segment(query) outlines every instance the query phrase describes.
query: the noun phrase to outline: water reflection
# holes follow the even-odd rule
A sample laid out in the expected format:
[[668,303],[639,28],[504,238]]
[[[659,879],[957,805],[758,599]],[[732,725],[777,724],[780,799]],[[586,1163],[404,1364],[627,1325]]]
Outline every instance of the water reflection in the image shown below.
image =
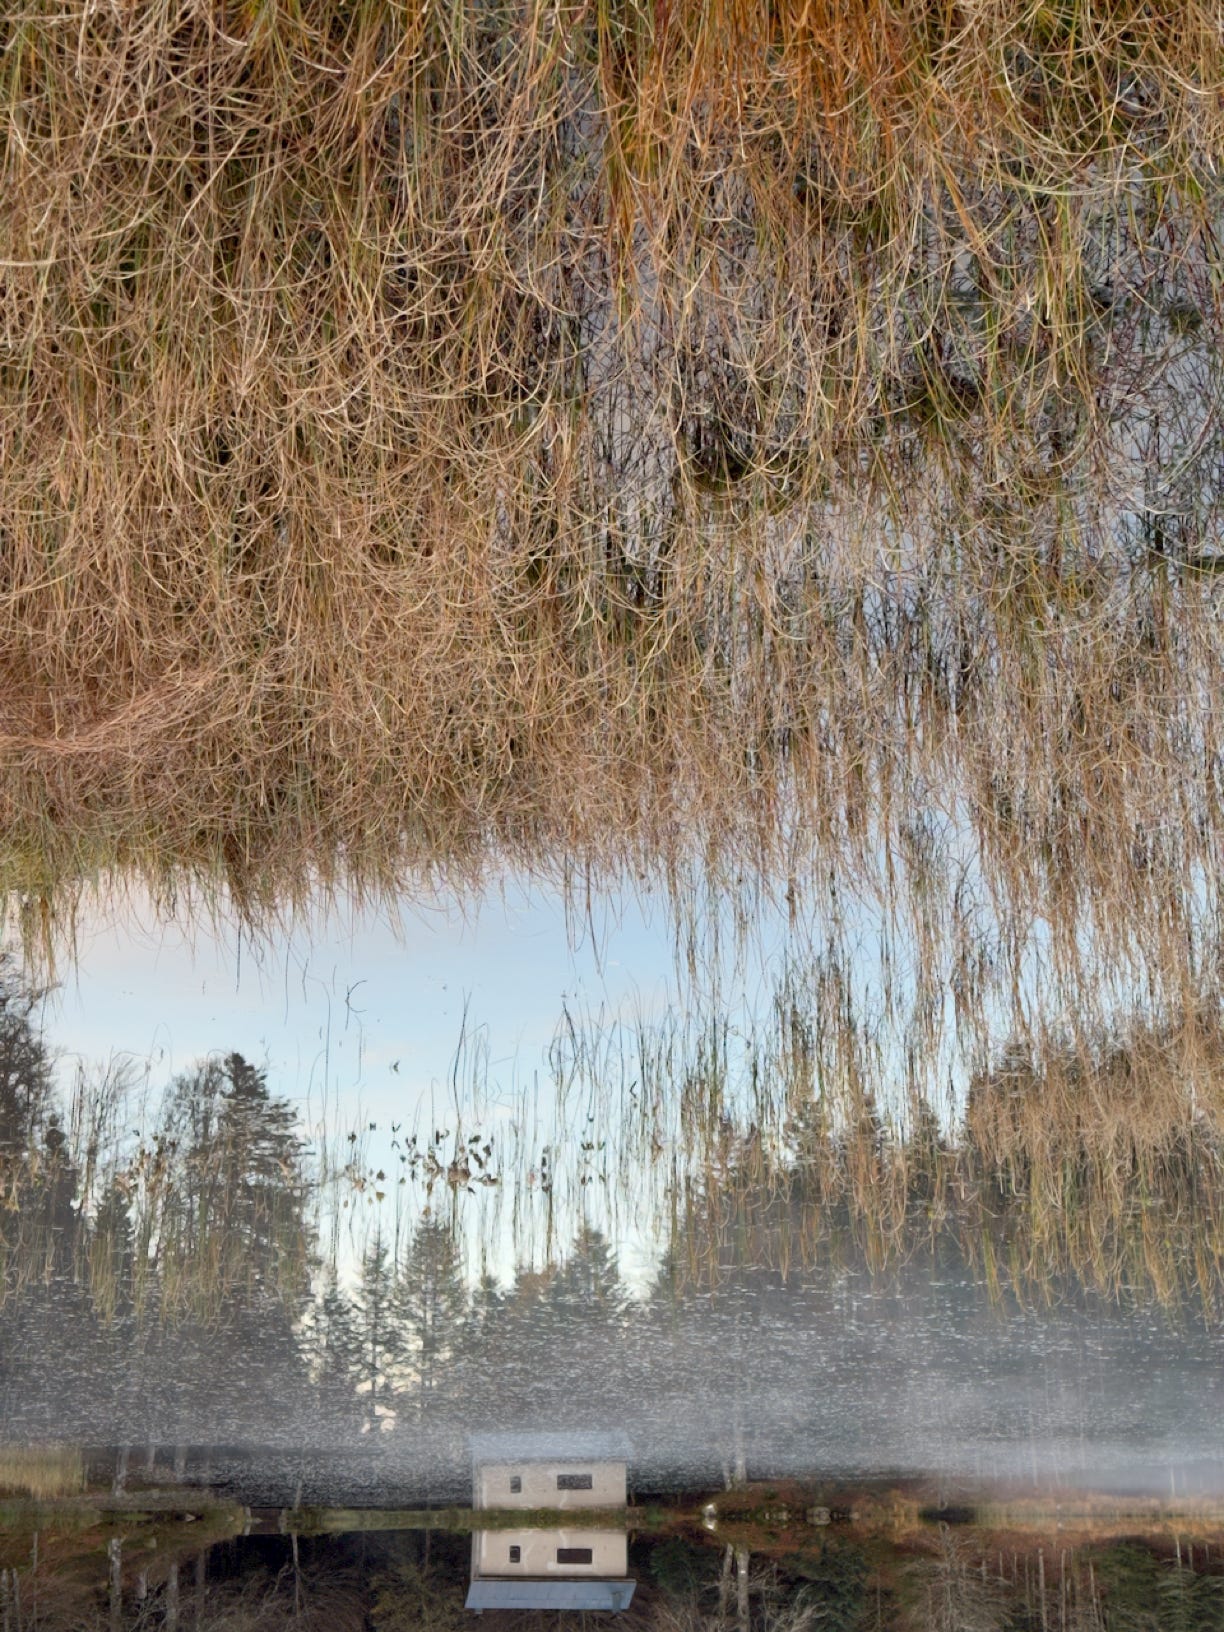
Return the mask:
[[461,1628],[475,1608],[525,1629],[547,1614],[613,1613],[644,1632],[974,1631],[1149,1632],[1224,1627],[1224,1335],[1218,1315],[1224,1283],[1224,1027],[1211,1004],[1081,1038],[1015,1043],[986,1061],[948,1111],[913,1091],[899,1116],[858,1069],[850,1020],[786,987],[740,1055],[738,1085],[716,1031],[641,1035],[630,1078],[623,1048],[570,1023],[541,1115],[484,1120],[459,1090],[444,1126],[338,1129],[314,1142],[260,1068],[234,1050],[207,1057],[143,1103],[137,1124],[121,1072],[87,1071],[62,1095],[30,1002],[11,982],[0,995],[0,1632],[61,1628]]
[[[285,1626],[376,1632],[438,1627],[460,1632],[473,1608],[516,1631],[554,1626],[556,1613],[614,1612],[627,1632],[778,1632],[778,1628],[916,1632],[1180,1632],[1224,1629],[1224,1530],[1189,1511],[1065,1509],[1059,1514],[1029,1506],[933,1511],[899,1489],[849,1492],[840,1508],[811,1505],[813,1488],[774,1482],[717,1495],[704,1508],[659,1498],[629,1507],[620,1530],[587,1536],[592,1559],[621,1573],[601,1580],[547,1575],[548,1553],[579,1550],[572,1530],[558,1549],[555,1533],[472,1524],[514,1516],[504,1510],[337,1514],[255,1511],[172,1494],[141,1493],[141,1511],[94,1494],[22,1511],[9,1501],[0,1546],[0,1614],[9,1629],[138,1632],[150,1627],[246,1632]],[[479,1566],[486,1554],[519,1546],[524,1573],[488,1575]]]
[[[630,1447],[623,1435],[502,1433],[472,1437],[472,1505],[477,1512],[522,1513],[523,1525],[473,1531],[472,1578],[465,1605],[471,1610],[522,1609],[623,1612],[629,1608],[637,1583],[627,1578],[628,1546],[624,1525]],[[529,1522],[532,1510],[565,1512],[571,1516],[567,1525],[547,1527]],[[600,1528],[598,1519],[620,1514],[623,1528]]]
[[[0,1397],[6,1442],[110,1446],[118,1491],[139,1477],[185,1479],[252,1503],[380,1505],[469,1499],[471,1432],[626,1430],[643,1489],[690,1490],[764,1477],[941,1477],[1194,1494],[1224,1487],[1224,1338],[1218,1317],[1224,1219],[1219,1106],[1220,1027],[1211,1012],[1107,1041],[1096,1056],[1013,1053],[974,1079],[963,1117],[952,1125],[919,1104],[907,1126],[892,1122],[860,1085],[834,1096],[819,1038],[780,1002],[769,1089],[740,1110],[710,1059],[671,1058],[684,1135],[641,1146],[642,1114],[630,1104],[592,1133],[585,1106],[522,1171],[502,1155],[507,1134],[473,1132],[460,1105],[448,1128],[400,1134],[408,1183],[378,1203],[378,1177],[307,1146],[291,1106],[241,1054],[215,1055],[175,1080],[138,1129],[112,1077],[83,1078],[70,1102],[56,1096],[48,1048],[18,991],[9,990],[2,1015]],[[495,1261],[474,1199],[489,1191],[551,1211],[548,1252]],[[616,1220],[634,1212],[639,1236],[655,1231],[652,1254],[627,1275]],[[561,1176],[586,1173],[600,1143],[610,1183],[562,1189]]]

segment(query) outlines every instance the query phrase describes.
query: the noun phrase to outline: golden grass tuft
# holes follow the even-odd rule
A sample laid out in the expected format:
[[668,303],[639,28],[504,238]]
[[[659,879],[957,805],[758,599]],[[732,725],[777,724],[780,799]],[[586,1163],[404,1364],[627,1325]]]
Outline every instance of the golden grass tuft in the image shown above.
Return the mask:
[[139,878],[162,904],[221,891],[254,923],[320,889],[383,896],[438,880],[475,887],[506,865],[570,883],[648,877],[683,897],[692,866],[719,884],[762,875],[826,905],[830,877],[888,902],[928,974],[952,981],[986,918],[1000,943],[988,975],[1004,993],[1035,943],[1066,973],[1137,967],[1177,994],[1215,954],[1220,839],[1220,298],[1217,260],[1224,53],[1214,7],[1129,0],[793,1],[465,0],[456,6],[170,0],[139,6],[21,0],[0,25],[0,881],[33,938],[63,934],[81,883]]
[[0,1491],[9,1494],[18,1493],[39,1501],[47,1501],[78,1494],[84,1490],[84,1467],[80,1449],[72,1447],[7,1444],[0,1447]]
[[1215,1320],[1224,1297],[1224,1030],[1217,1006],[1204,1004],[1190,1019],[1140,1016],[1101,1032],[1014,1042],[972,1078],[965,1103],[938,1108],[928,1100],[890,1104],[888,1063],[877,1075],[862,1059],[848,1071],[846,1038],[804,1028],[789,992],[774,1030],[761,1033],[740,1068],[746,1081],[720,1086],[705,1125],[687,1124],[682,1169],[671,1177],[669,1258],[676,1281],[709,1285],[761,1267],[788,1277],[847,1265],[887,1279],[911,1263],[939,1263],[970,1274],[992,1294],[1028,1303],[1087,1296],[1162,1305]]

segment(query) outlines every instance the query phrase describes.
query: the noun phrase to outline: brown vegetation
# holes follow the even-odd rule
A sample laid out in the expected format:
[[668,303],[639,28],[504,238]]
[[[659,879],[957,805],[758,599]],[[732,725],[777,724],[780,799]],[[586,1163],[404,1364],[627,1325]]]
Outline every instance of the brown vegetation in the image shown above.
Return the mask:
[[315,1272],[349,1254],[390,1294],[415,1248],[432,1255],[427,1281],[462,1305],[463,1270],[512,1254],[524,1294],[546,1291],[578,1245],[604,1254],[615,1282],[613,1241],[644,1232],[667,1244],[660,1273],[679,1292],[746,1273],[773,1276],[851,1266],[883,1275],[926,1257],[957,1262],[996,1295],[1040,1298],[1077,1289],[1198,1308],[1216,1319],[1224,1296],[1224,1022],[1218,1002],[1201,1000],[1189,1015],[1138,1013],[1105,1029],[1034,1033],[986,1056],[954,1099],[940,1104],[906,1076],[896,1051],[874,1047],[822,969],[788,975],[750,1036],[733,1038],[726,1015],[694,1012],[630,1029],[566,1013],[548,1057],[551,1080],[521,1075],[516,1090],[492,1075],[485,1051],[464,1071],[442,1131],[423,1109],[377,1157],[365,1147],[373,1132],[333,1128],[313,1151],[302,1142],[292,1109],[240,1055],[209,1058],[177,1077],[131,1130],[124,1071],[83,1068],[67,1104],[52,1094],[49,1057],[20,994],[8,993],[0,1051],[0,1301],[65,1278],[87,1289],[97,1315],[211,1322],[240,1306],[279,1311],[285,1342],[311,1296]]
[[83,1489],[84,1481],[83,1459],[78,1449],[58,1446],[13,1445],[0,1446],[0,1491],[6,1494],[16,1492],[41,1501],[72,1495]]
[[22,901],[28,933],[55,937],[80,882],[139,877],[165,906],[201,890],[255,920],[323,888],[381,895],[437,879],[476,884],[507,863],[564,881],[649,876],[685,898],[688,867],[726,883],[762,874],[822,904],[846,881],[891,902],[923,970],[973,1001],[993,981],[1005,993],[1042,917],[1059,967],[1074,974],[1087,932],[1102,963],[1137,961],[1175,993],[1208,955],[1219,849],[1219,287],[1215,263],[1224,53],[1212,7],[1109,0],[728,4],[470,0],[450,7],[177,1],[137,7],[25,0],[0,24],[0,830],[0,884]]
[[1115,1297],[1152,1297],[1171,1306],[1189,1301],[1214,1318],[1224,1289],[1224,1038],[1218,1009],[1201,1005],[1189,1019],[1134,1018],[1129,1025],[1072,1040],[1048,1036],[1014,1044],[972,1078],[963,1115],[942,1116],[921,1096],[900,1116],[885,1077],[871,1072],[835,1026],[825,1035],[788,1002],[780,1005],[776,1032],[761,1035],[744,1069],[760,1092],[746,1102],[733,1083],[717,1083],[702,1137],[689,1122],[690,1166],[684,1184],[673,1186],[672,1273],[709,1283],[751,1264],[783,1273],[844,1260],[882,1273],[923,1255],[963,1257],[993,1289],[1028,1300],[1075,1286]]

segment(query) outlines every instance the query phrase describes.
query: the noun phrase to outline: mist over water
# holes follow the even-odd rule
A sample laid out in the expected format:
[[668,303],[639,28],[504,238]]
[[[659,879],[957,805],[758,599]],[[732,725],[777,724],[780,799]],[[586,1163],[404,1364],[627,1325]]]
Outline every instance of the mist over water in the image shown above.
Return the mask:
[[717,1488],[737,1466],[751,1478],[939,1478],[950,1486],[1001,1483],[1184,1495],[1224,1495],[1224,1334],[1162,1314],[1094,1304],[1029,1311],[992,1306],[982,1286],[934,1278],[920,1268],[886,1291],[851,1275],[835,1288],[784,1287],[749,1276],[717,1297],[699,1296],[674,1307],[633,1304],[611,1319],[606,1309],[546,1303],[505,1319],[502,1336],[449,1337],[445,1372],[425,1398],[416,1387],[391,1395],[373,1430],[354,1403],[329,1411],[296,1351],[277,1353],[257,1323],[243,1331],[184,1331],[90,1344],[69,1308],[3,1315],[3,1415],[7,1440],[130,1446],[135,1468],[151,1447],[192,1446],[189,1471],[235,1469],[248,1500],[283,1503],[299,1478],[310,1502],[369,1505],[463,1499],[470,1475],[467,1435],[476,1428],[519,1427],[552,1430],[616,1426],[634,1443],[633,1478],[639,1490]]
[[[126,1129],[110,1076],[82,1077],[65,1104],[37,1011],[10,982],[5,1003],[8,1222],[0,1340],[0,1410],[7,1444],[93,1446],[136,1468],[241,1492],[246,1501],[372,1506],[464,1500],[470,1475],[469,1434],[483,1429],[622,1430],[631,1438],[633,1488],[698,1492],[748,1479],[935,1480],[944,1488],[1074,1488],[1186,1498],[1224,1495],[1224,1332],[1218,1318],[1218,1146],[1196,1118],[1127,1148],[1133,1172],[1115,1196],[1117,1151],[1090,1128],[1075,1134],[1075,1169],[1043,1169],[1031,1139],[987,1164],[988,1139],[1000,1138],[993,1096],[1014,1107],[1017,1066],[976,1087],[971,1118],[956,1137],[893,1131],[860,1103],[858,1120],[823,1127],[795,1108],[796,1079],[746,1106],[720,1096],[707,1058],[705,1122],[694,1118],[699,1063],[677,1051],[654,1056],[686,1114],[665,1142],[632,1095],[595,1102],[587,1093],[607,1054],[570,1024],[567,1056],[577,1113],[555,1081],[534,1084],[550,1137],[512,1159],[458,1099],[452,1128],[394,1134],[403,1185],[384,1175],[354,1132],[344,1165],[305,1143],[293,1108],[242,1055],[212,1056],[172,1082],[147,1129]],[[1135,1035],[1127,1071],[1168,1070],[1168,1039]],[[1094,1078],[1097,1107],[1108,1104],[1108,1062]],[[489,1262],[510,1229],[511,1269]],[[1043,1195],[1056,1179],[1058,1203],[1042,1216]],[[781,1077],[781,1051],[761,1073]],[[772,1125],[748,1120],[773,1104]]]
[[0,912],[0,1272],[0,1632],[459,1632],[479,1610],[498,1632],[585,1632],[617,1615],[626,1632],[1224,1632],[1224,281],[1224,32],[1209,0],[450,0],[446,2],[24,0],[0,12]]

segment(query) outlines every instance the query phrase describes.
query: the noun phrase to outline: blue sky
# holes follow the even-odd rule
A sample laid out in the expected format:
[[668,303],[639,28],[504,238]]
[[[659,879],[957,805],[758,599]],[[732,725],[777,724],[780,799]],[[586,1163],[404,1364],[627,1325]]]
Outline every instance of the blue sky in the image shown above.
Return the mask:
[[[260,949],[231,929],[159,923],[150,905],[137,896],[81,914],[76,961],[47,1000],[43,1022],[67,1090],[76,1066],[131,1058],[148,1081],[127,1100],[127,1129],[148,1128],[163,1086],[208,1053],[237,1050],[266,1069],[271,1090],[292,1100],[312,1138],[325,1128],[343,1153],[347,1130],[360,1128],[370,1170],[402,1171],[390,1144],[392,1124],[453,1127],[451,1073],[462,1032],[494,1091],[477,1118],[487,1127],[502,1117],[505,1149],[515,1146],[510,1125],[523,1129],[519,1150],[547,1143],[551,1085],[532,1108],[532,1072],[540,1070],[565,1008],[577,1018],[655,1022],[685,1001],[676,973],[672,922],[663,901],[606,898],[588,917],[569,917],[557,892],[511,886],[462,912],[454,905],[404,909],[397,924],[382,916],[316,918]],[[778,943],[750,960],[751,972],[723,988],[726,994],[767,993]],[[653,1257],[652,1231],[634,1226],[619,1234],[630,1260]],[[469,1205],[483,1210],[509,1207],[504,1193],[480,1191]],[[500,1274],[513,1267],[508,1241],[498,1251]],[[397,1191],[378,1205],[391,1211]]]
[[81,921],[76,968],[66,971],[46,1010],[47,1031],[69,1070],[76,1059],[104,1060],[120,1054],[150,1060],[154,1088],[211,1051],[235,1049],[268,1068],[270,1086],[299,1103],[305,1116],[338,1099],[374,1120],[402,1116],[406,1098],[447,1081],[466,1013],[468,1030],[485,1027],[493,1067],[508,1074],[514,1061],[530,1067],[551,1038],[566,1002],[573,1008],[659,1015],[675,997],[671,929],[663,906],[626,899],[603,905],[591,924],[570,922],[556,893],[513,888],[461,913],[455,906],[405,909],[397,925],[382,917],[315,919],[272,945],[257,949],[233,930],[159,924],[148,904],[137,898],[119,912],[86,912]]

